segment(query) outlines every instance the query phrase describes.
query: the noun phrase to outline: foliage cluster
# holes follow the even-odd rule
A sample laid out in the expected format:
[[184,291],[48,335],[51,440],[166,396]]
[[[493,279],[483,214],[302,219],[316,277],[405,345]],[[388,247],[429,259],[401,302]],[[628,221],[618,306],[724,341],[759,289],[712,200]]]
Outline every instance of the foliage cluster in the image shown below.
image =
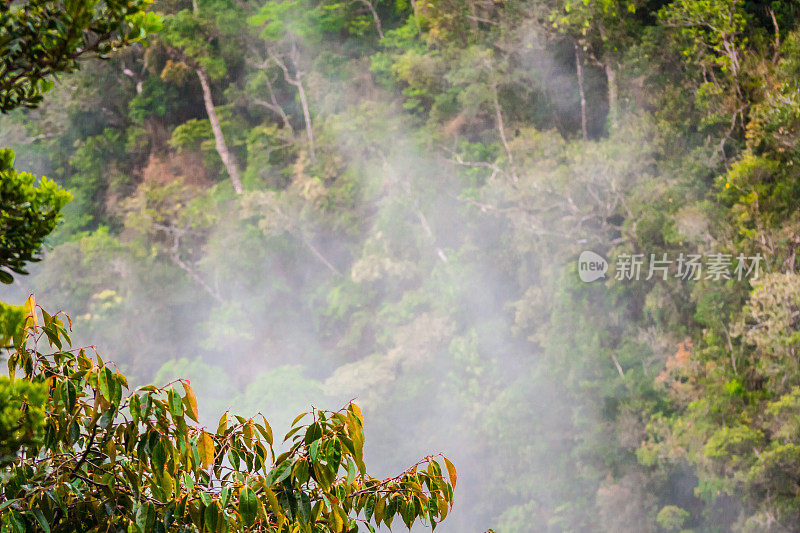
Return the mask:
[[[14,141],[18,160],[42,169],[75,195],[46,261],[7,293],[21,301],[33,290],[74,313],[77,333],[101,347],[137,382],[188,377],[218,413],[235,401],[289,422],[288,407],[309,399],[337,406],[356,395],[374,426],[373,460],[393,468],[431,446],[443,446],[461,468],[459,504],[444,526],[459,532],[494,527],[500,531],[800,531],[798,400],[800,181],[798,96],[800,5],[793,1],[573,0],[521,1],[290,0],[276,1],[160,0],[152,6],[163,14],[164,28],[148,47],[132,46],[67,77],[38,108],[2,117],[3,134]],[[765,257],[758,280],[660,278],[583,284],[575,273],[575,258],[588,248],[614,261],[622,254],[740,254]],[[259,408],[255,398],[275,398],[278,384],[285,396]],[[170,432],[175,461],[181,440]]]

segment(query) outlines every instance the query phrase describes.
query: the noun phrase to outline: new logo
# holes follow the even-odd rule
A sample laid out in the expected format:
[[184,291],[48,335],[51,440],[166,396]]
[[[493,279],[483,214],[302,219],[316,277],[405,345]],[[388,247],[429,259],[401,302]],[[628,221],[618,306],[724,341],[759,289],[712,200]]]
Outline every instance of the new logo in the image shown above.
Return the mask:
[[605,279],[605,274],[608,270],[608,263],[605,258],[594,252],[586,250],[581,253],[578,260],[578,271],[580,279],[584,282],[589,283],[601,279]]

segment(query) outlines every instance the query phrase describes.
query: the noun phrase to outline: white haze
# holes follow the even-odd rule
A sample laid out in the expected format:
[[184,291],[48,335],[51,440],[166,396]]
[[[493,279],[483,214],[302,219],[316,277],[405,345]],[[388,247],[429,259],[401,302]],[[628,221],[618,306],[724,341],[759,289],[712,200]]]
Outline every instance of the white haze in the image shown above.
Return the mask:
[[[401,254],[379,274],[369,271],[369,257],[346,258],[345,249],[378,250],[387,258],[394,245],[390,229],[415,236],[430,279],[419,288],[429,300],[464,302],[464,307],[450,312],[433,309],[393,328],[396,337],[385,350],[333,365],[326,358],[326,340],[318,338],[311,316],[297,316],[291,329],[274,333],[273,342],[256,353],[241,353],[238,346],[247,346],[248,329],[270,328],[247,309],[237,308],[237,302],[253,300],[254,291],[270,285],[270,270],[254,268],[253,279],[232,278],[240,264],[199,266],[207,279],[229,281],[218,287],[237,325],[228,329],[230,338],[215,332],[207,353],[180,353],[180,346],[194,346],[206,333],[207,309],[194,309],[178,318],[179,325],[160,332],[136,331],[136,316],[118,325],[130,331],[116,336],[135,346],[142,335],[163,335],[170,348],[161,354],[141,354],[169,364],[155,376],[159,382],[188,376],[197,390],[203,421],[211,426],[225,409],[250,414],[261,410],[280,434],[296,412],[312,406],[334,409],[354,398],[364,407],[366,427],[366,464],[377,478],[396,472],[430,453],[444,453],[458,466],[459,478],[454,510],[437,532],[481,532],[496,525],[504,509],[490,506],[499,468],[510,480],[540,469],[563,485],[572,473],[558,470],[547,453],[530,448],[527,464],[515,464],[500,456],[490,440],[515,433],[508,420],[552,436],[546,440],[557,443],[572,426],[570,420],[558,420],[568,399],[555,397],[561,383],[551,383],[546,364],[536,362],[544,348],[512,333],[517,310],[504,304],[517,289],[510,257],[484,257],[499,241],[510,237],[495,215],[470,207],[457,174],[461,169],[450,161],[451,142],[443,139],[441,149],[421,146],[408,116],[392,97],[373,85],[365,62],[357,79],[327,79],[316,72],[309,77],[309,92],[318,136],[362,179],[362,186],[393,219],[378,221],[366,233],[367,246],[354,246],[318,225],[313,228],[313,244],[341,260],[334,261],[353,282],[349,290],[359,291],[359,283],[373,276],[402,276],[418,267],[404,264]],[[566,192],[573,190],[579,209],[591,205],[582,188],[618,178],[587,173],[598,182],[554,183],[551,170],[527,167],[524,157],[519,163],[520,186],[534,194],[553,194],[552,211],[542,216],[560,236],[544,237],[532,229],[529,255],[539,271],[528,278],[554,284],[585,237],[570,221],[575,214],[557,212]],[[487,389],[484,401],[467,404],[444,388],[413,394],[414,402],[389,404],[403,390],[414,386],[417,376],[430,371],[439,376],[462,372],[473,363],[462,361],[459,368],[443,368],[439,350],[451,349],[452,338],[469,338],[470,330],[479,332],[481,358],[474,372],[489,372],[474,378],[476,383],[510,384],[507,388]],[[521,57],[530,74],[563,108],[574,104],[574,78],[545,51],[547,45],[533,28],[522,28],[512,45],[524,51]],[[32,268],[32,275],[0,293],[1,299],[19,304],[27,293],[36,291],[39,302],[49,310],[60,310],[65,303],[33,283],[50,258]],[[117,287],[135,293],[142,277],[156,274],[129,269],[130,257],[104,258]],[[332,277],[309,253],[305,261],[293,263],[296,278]],[[176,301],[190,300],[199,289],[189,280],[181,287],[164,287]],[[280,309],[292,297],[279,291],[264,292],[264,306]],[[522,505],[549,490],[544,486],[515,494],[508,505]],[[508,404],[493,394],[497,391],[511,398],[515,389],[531,403]],[[208,239],[223,248],[229,240],[228,228],[220,228]],[[556,288],[531,285],[525,296],[556,293]],[[475,258],[476,268],[466,272],[456,266],[461,258]],[[98,344],[97,349],[106,359],[114,357],[117,346]],[[500,175],[491,187],[501,199],[507,177]],[[646,167],[645,155],[630,156],[633,168]],[[204,361],[186,376],[184,359]],[[575,323],[570,331],[555,332],[566,337],[586,333]],[[593,165],[590,153],[586,161],[577,157],[572,163],[579,168]],[[247,393],[247,386],[255,383],[270,394]],[[460,297],[432,292],[449,285]],[[139,295],[142,313],[147,313],[148,293]],[[76,330],[77,342],[95,343]],[[601,407],[594,406],[585,414],[592,418]],[[550,309],[540,311],[546,324]],[[459,316],[458,325],[447,316]],[[632,153],[641,147],[628,144]]]

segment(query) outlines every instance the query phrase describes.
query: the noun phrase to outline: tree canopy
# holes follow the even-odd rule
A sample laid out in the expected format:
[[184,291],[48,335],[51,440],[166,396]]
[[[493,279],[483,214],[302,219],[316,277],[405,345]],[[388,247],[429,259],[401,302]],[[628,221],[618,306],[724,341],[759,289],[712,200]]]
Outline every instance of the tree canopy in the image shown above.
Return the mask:
[[100,2],[89,0],[77,0],[64,2],[53,0],[5,0],[0,8],[0,112],[6,112],[20,106],[33,107],[42,101],[43,94],[52,89],[56,75],[77,70],[80,60],[90,57],[106,57],[114,51],[144,38],[149,33],[157,31],[161,28],[160,17],[155,13],[146,11],[152,0],[115,0]]
[[[163,470],[184,494],[198,495],[182,519],[207,511],[238,524],[244,485],[257,496],[262,524],[279,519],[260,485],[286,450],[296,466],[311,457],[306,437],[324,412],[325,436],[315,457],[324,466],[333,437],[351,460],[348,400],[358,398],[370,443],[363,459],[380,479],[439,449],[459,466],[458,501],[438,530],[682,532],[800,532],[798,401],[800,194],[800,5],[797,1],[565,0],[498,2],[485,0],[157,0],[152,3],[0,2],[19,35],[25,6],[50,6],[34,13],[45,26],[60,6],[92,5],[92,17],[116,22],[101,59],[58,74],[40,69],[41,81],[4,95],[21,106],[0,117],[0,143],[14,148],[17,168],[46,175],[74,198],[57,211],[53,186],[10,170],[22,214],[33,217],[15,256],[28,276],[4,267],[15,283],[0,288],[15,312],[0,317],[12,355],[19,351],[12,334],[32,313],[21,306],[33,292],[74,319],[74,346],[97,346],[106,364],[92,355],[42,356],[87,397],[76,426],[52,418],[50,393],[5,388],[11,406],[28,394],[63,431],[47,442],[66,450],[73,426],[84,450],[91,434],[91,408],[108,413],[98,376],[132,384],[107,422],[133,434],[130,401],[166,402],[139,420],[133,453],[114,437],[116,455],[142,467],[144,523],[165,508]],[[275,458],[257,427],[247,448],[248,420],[285,428],[310,405],[332,408],[308,414]],[[270,486],[288,523],[303,518],[303,502],[280,499],[307,474],[312,486],[328,477],[293,466],[286,479]],[[91,451],[76,473],[91,480],[123,467],[95,444],[109,433],[99,425]],[[182,379],[189,379],[201,404],[202,431],[189,416],[184,432],[170,413],[170,393],[188,415]],[[439,503],[424,478],[402,488],[406,514]],[[300,485],[304,494],[323,497],[319,518],[329,525],[344,504],[340,495]],[[604,278],[583,282],[579,262],[590,251],[609,265]],[[222,463],[205,466],[188,451],[208,434]],[[85,28],[65,56],[81,62],[100,33]],[[28,41],[14,54],[60,54],[66,41]],[[30,448],[39,415],[35,409],[9,435]],[[345,457],[331,482],[347,491],[366,480],[357,466],[350,482]],[[45,260],[26,268],[54,218],[63,215],[48,238]],[[268,471],[255,474],[237,448],[257,462],[257,435]],[[221,414],[235,407],[244,420],[227,417],[232,433],[213,431]],[[75,476],[63,490],[105,496]],[[35,528],[33,508],[16,501],[12,510]],[[364,520],[368,504],[353,498],[347,516]],[[223,505],[219,478],[229,471],[232,484]],[[24,207],[31,198],[43,202],[37,215]],[[186,466],[195,488],[173,473]],[[130,40],[161,26],[144,44]],[[64,477],[81,458],[68,457]],[[742,267],[759,257],[758,272]],[[170,384],[148,392],[146,383]]]
[[53,182],[43,177],[37,185],[35,176],[29,173],[16,171],[13,167],[14,155],[10,149],[0,150],[0,227],[3,231],[0,235],[0,281],[7,284],[13,281],[12,272],[19,274],[28,274],[23,265],[40,259],[33,255],[39,250],[45,237],[55,229],[61,209],[71,198],[69,193],[60,188]]

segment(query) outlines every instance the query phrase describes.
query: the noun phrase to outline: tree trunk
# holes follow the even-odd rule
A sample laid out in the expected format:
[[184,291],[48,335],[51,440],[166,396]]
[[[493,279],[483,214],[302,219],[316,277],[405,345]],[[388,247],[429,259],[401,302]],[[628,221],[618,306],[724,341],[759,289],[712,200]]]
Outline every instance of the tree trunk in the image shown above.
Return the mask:
[[283,127],[289,132],[293,133],[293,129],[289,119],[282,107],[278,103],[272,84],[269,78],[268,73],[265,73],[265,81],[268,89],[271,106],[273,106],[269,108],[278,113],[281,118],[283,123]]
[[273,50],[269,51],[270,56],[283,72],[285,81],[297,88],[304,116],[306,128],[306,132],[309,144],[309,150],[312,161],[316,162],[314,139],[310,113],[306,94],[302,83],[303,73],[298,69],[295,61],[289,58],[293,62],[293,66],[296,74],[292,77],[286,64]]
[[607,79],[607,83],[609,114],[610,124],[612,129],[616,129],[618,125],[618,89],[615,69],[608,62],[604,66]]
[[197,67],[196,71],[202,87],[205,107],[212,129],[215,139],[216,149],[222,160],[232,182],[234,189],[237,194],[243,194],[243,188],[237,167],[233,157],[227,146],[214,106],[207,73],[202,67]]
[[375,8],[370,0],[359,0],[367,6],[371,13],[373,18],[376,25],[377,32],[382,40],[384,36],[382,29],[382,25],[379,17],[377,12]]
[[499,102],[497,87],[494,84],[492,87],[493,103],[495,114],[496,125],[503,145],[507,155],[509,165],[514,182],[518,181],[518,177],[517,175],[512,152],[506,136],[502,112]]
[[577,42],[574,46],[576,66],[580,99],[582,136],[585,141],[588,137],[587,119],[586,110],[586,101],[584,87],[584,80],[581,60],[578,43]]
[[418,18],[419,14],[418,13],[418,5],[417,0],[410,0],[410,1],[414,15],[415,21],[416,24],[419,25]]
[[303,111],[309,145],[310,154],[312,161],[316,161],[314,140],[310,114],[306,94],[302,82],[302,78],[298,76],[295,83],[293,83],[297,88]]
[[780,30],[774,11],[768,6],[767,10],[771,18],[773,24],[774,32],[774,51],[772,61],[773,63],[777,63],[780,55],[781,42],[780,37]]

